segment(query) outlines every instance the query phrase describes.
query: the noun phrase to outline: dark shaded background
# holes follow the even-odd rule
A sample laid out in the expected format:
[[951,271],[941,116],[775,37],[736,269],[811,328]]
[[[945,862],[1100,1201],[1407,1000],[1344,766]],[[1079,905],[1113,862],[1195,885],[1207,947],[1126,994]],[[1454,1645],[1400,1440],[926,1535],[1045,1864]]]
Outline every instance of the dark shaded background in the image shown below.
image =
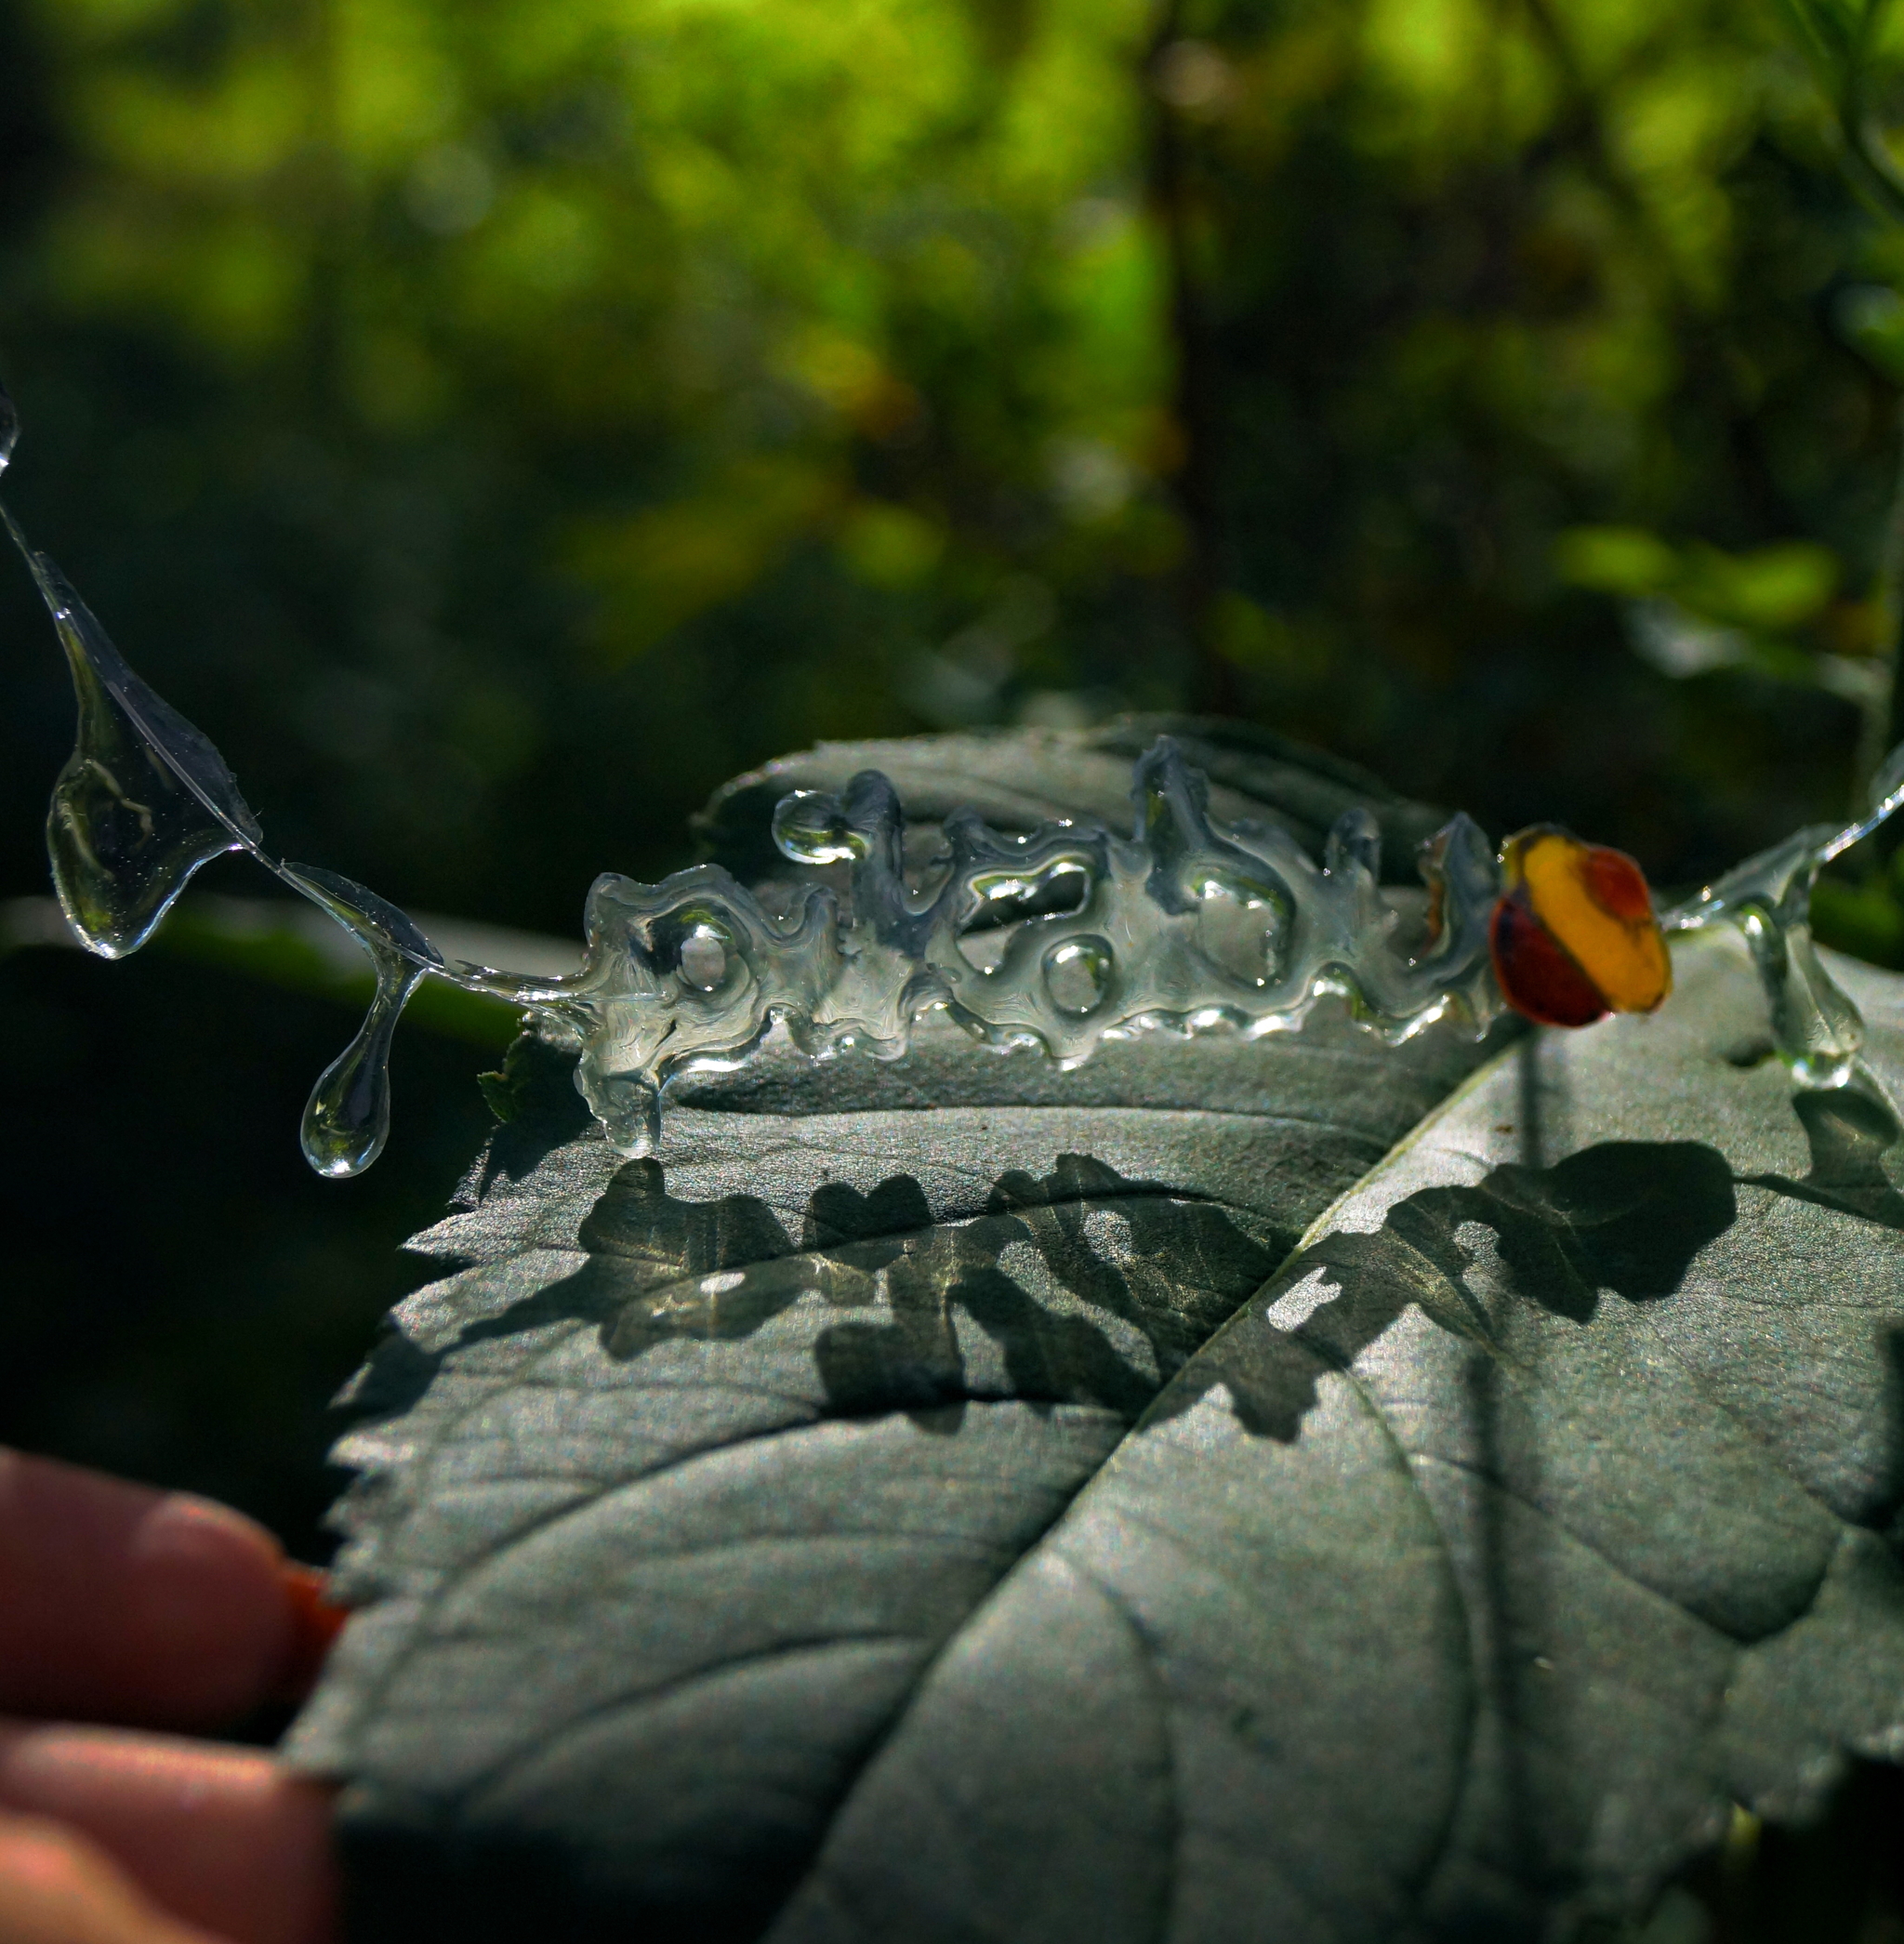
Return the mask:
[[[1771,10],[1701,0],[1243,0],[1207,6],[959,0],[647,5],[641,0],[0,0],[0,359],[27,426],[7,496],[153,682],[224,748],[278,849],[350,873],[407,906],[571,934],[595,870],[656,875],[687,855],[686,816],[724,776],[813,738],[1200,707],[1314,739],[1500,831],[1548,817],[1634,852],[1659,882],[1688,881],[1846,802],[1884,697],[1878,564],[1897,457],[1904,247],[1846,189],[1815,87]],[[339,1007],[158,951],[117,968],[35,946],[4,959],[9,1120],[0,1436],[228,1495],[315,1550],[324,1400],[408,1276],[392,1247],[433,1213],[482,1130],[477,1047],[406,1027],[391,1154],[356,1184],[310,1177],[294,1146],[302,1093],[351,1027]],[[66,675],[21,571],[0,570],[0,896],[44,894],[44,800],[71,737]],[[1834,906],[1840,937],[1895,958],[1904,918],[1860,866]],[[218,889],[264,892],[227,863]]]

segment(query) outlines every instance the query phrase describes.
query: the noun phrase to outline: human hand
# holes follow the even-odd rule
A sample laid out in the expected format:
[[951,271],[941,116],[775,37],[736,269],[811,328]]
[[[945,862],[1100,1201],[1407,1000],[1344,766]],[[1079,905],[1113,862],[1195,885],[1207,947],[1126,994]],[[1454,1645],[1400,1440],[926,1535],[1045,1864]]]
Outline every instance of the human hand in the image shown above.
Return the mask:
[[242,1514],[202,1499],[158,1491],[0,1448],[0,1944],[329,1944],[336,1932],[329,1791],[289,1775],[265,1752],[195,1739],[276,1699],[295,1699],[313,1673],[326,1630],[274,1539]]

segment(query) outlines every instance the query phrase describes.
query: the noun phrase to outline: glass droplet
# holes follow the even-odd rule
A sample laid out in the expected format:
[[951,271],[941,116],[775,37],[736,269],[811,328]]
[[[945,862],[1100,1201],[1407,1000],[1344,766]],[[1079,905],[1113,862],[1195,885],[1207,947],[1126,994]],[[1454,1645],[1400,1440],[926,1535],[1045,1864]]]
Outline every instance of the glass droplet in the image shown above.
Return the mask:
[[1196,881],[1197,903],[1194,933],[1199,952],[1224,978],[1248,986],[1263,987],[1280,972],[1295,902],[1287,886],[1269,870],[1248,874],[1232,869],[1209,869]]
[[840,811],[839,800],[826,793],[797,790],[783,798],[775,807],[772,822],[774,840],[784,856],[795,863],[816,866],[848,862],[866,853],[866,839],[850,827]]
[[360,1031],[341,1055],[322,1074],[307,1104],[301,1129],[301,1147],[307,1160],[317,1172],[330,1178],[347,1178],[360,1173],[377,1159],[387,1141],[390,1118],[390,1054],[392,1037],[401,1013],[424,973],[405,959],[388,953],[376,955],[378,985]]
[[121,958],[141,946],[194,873],[212,857],[244,847],[244,836],[213,812],[109,686],[71,614],[60,614],[59,630],[69,657],[79,717],[75,747],[56,783],[48,813],[47,838],[56,891],[72,926],[87,948],[108,958]]
[[46,831],[56,890],[73,931],[88,948],[107,958],[121,958],[141,946],[191,877],[209,859],[230,850],[258,847],[262,832],[211,741],[138,678],[51,561],[33,551],[11,516],[0,508],[0,521],[28,561],[68,658],[79,716],[74,750],[55,785]]
[[1046,991],[1053,1006],[1069,1018],[1084,1018],[1100,1008],[1107,998],[1112,983],[1114,959],[1110,945],[1098,937],[1068,939],[1051,947],[1045,955],[1043,972]]
[[1089,864],[1077,858],[1062,857],[1030,871],[979,871],[969,879],[970,893],[984,923],[992,926],[1034,917],[1076,915],[1088,903],[1092,886]]
[[704,921],[694,926],[681,940],[678,961],[681,976],[687,985],[704,993],[712,993],[719,989],[727,978],[730,961],[730,941],[721,930]]
[[654,1153],[660,1142],[660,1101],[658,1088],[638,1075],[600,1072],[586,1052],[576,1073],[576,1084],[601,1125],[610,1148],[626,1157],[640,1159]]

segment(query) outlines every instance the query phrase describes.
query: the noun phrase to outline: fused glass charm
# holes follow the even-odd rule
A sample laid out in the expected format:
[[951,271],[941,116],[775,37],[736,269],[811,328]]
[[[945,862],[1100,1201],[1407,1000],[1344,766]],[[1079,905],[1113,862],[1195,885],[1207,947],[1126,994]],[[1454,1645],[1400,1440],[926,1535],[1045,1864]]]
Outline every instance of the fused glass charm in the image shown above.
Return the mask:
[[1611,1012],[1651,1012],[1673,987],[1671,963],[1644,875],[1633,859],[1618,850],[1587,844],[1558,826],[1539,824],[1508,839],[1501,854],[1503,890],[1490,919],[1489,946],[1498,985],[1510,1007],[1540,1024],[1572,1027],[1589,1025]]

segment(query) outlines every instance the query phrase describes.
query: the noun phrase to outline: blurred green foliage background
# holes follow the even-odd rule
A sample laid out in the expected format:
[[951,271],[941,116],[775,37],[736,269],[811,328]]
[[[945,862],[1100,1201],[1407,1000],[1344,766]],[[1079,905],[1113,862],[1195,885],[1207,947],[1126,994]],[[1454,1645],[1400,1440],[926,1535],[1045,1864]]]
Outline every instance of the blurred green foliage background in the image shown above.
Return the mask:
[[[1660,883],[1689,881],[1848,801],[1888,722],[1904,324],[1904,233],[1847,152],[1826,45],[1755,0],[0,0],[0,361],[26,423],[7,496],[158,688],[215,737],[281,850],[350,873],[406,906],[571,934],[597,869],[656,875],[686,856],[685,817],[724,776],[813,739],[1189,706],[1244,716],[1322,744],[1501,831],[1548,817],[1633,852]],[[324,1403],[404,1276],[391,1248],[430,1215],[483,1125],[474,1050],[416,1026],[399,1053],[399,1133],[370,1184],[309,1179],[294,1149],[297,1102],[350,1024],[326,999],[156,957],[113,970],[25,947],[4,960],[14,1147],[0,1435],[234,1495],[314,1547]],[[0,896],[44,894],[43,802],[71,737],[67,678],[21,572],[0,575]],[[1881,859],[1830,893],[1833,936],[1904,960],[1904,919]],[[1896,84],[1886,24],[1859,65],[1856,116],[1886,117]],[[1864,0],[1802,0],[1810,24],[1864,20]]]
[[[225,747],[280,840],[416,904],[568,931],[594,870],[659,871],[679,856],[684,817],[722,776],[812,738],[1187,704],[1245,714],[1315,739],[1500,827],[1554,815],[1686,879],[1845,800],[1882,628],[1871,601],[1897,453],[1904,243],[1846,185],[1827,106],[1791,33],[1766,6],[1597,0],[6,0],[0,17],[6,150],[0,348],[28,427],[11,497],[152,678]],[[9,879],[37,883],[33,827],[68,705],[17,575],[4,614],[37,760],[5,765]]]

